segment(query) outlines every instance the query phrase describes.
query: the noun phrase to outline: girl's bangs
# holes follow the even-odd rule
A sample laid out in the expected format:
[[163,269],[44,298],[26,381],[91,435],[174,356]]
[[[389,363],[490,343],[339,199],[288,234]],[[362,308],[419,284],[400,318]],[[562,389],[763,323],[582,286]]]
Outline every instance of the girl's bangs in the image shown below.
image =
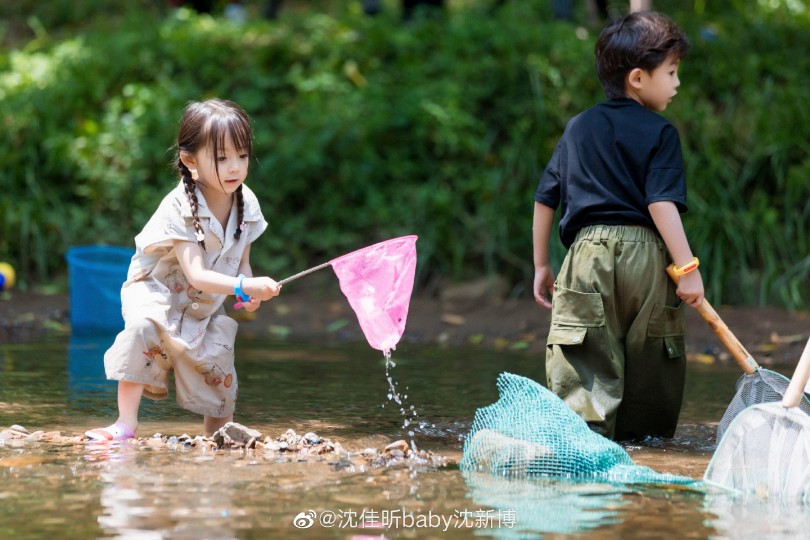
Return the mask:
[[230,136],[234,146],[237,151],[247,151],[248,154],[252,154],[252,134],[251,129],[246,120],[236,115],[229,115],[225,117],[214,117],[211,119],[208,137],[209,141],[213,146],[215,159],[221,155],[224,148],[227,136]]

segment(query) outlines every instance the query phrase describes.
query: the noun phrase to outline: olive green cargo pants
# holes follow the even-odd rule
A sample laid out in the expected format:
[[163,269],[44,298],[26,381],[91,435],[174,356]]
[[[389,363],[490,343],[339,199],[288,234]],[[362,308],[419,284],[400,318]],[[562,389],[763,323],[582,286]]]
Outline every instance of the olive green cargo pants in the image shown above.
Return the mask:
[[554,286],[551,323],[546,352],[547,387],[559,396],[598,433],[616,440],[626,440],[649,436],[673,437],[683,398],[685,372],[685,355],[683,307],[665,270],[671,259],[664,243],[654,229],[637,226],[597,226],[583,227],[568,252]]

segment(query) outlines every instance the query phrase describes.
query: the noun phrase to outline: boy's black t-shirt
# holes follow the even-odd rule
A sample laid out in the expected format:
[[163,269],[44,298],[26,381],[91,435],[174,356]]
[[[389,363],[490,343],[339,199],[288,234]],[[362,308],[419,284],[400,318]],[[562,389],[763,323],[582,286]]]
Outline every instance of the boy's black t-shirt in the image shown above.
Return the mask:
[[535,195],[535,201],[555,209],[562,203],[562,216],[560,222],[560,237],[566,248],[570,247],[580,229],[589,225],[639,225],[655,227],[647,206],[653,202],[668,201],[674,202],[681,213],[686,211],[686,186],[679,135],[676,128],[664,117],[631,99],[607,100],[583,112],[570,120],[540,180]]

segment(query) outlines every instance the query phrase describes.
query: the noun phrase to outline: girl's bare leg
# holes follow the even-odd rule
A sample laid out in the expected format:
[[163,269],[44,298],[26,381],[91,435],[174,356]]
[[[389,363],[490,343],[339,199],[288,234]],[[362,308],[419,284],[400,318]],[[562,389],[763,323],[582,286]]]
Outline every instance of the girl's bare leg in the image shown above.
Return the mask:
[[233,415],[230,415],[226,417],[218,417],[204,416],[204,429],[207,435],[211,435],[222,427],[227,423],[233,421]]
[[144,385],[125,381],[119,381],[118,386],[118,402],[119,416],[118,421],[127,425],[134,433],[137,429],[138,425],[138,411],[144,388]]

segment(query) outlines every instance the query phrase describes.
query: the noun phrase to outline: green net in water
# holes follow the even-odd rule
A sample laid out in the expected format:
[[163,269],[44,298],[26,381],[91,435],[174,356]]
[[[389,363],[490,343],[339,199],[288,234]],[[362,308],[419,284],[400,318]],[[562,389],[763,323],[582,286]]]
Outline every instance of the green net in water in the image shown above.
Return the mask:
[[465,441],[461,469],[465,471],[489,472],[494,475],[515,478],[563,478],[625,483],[672,484],[698,484],[694,479],[677,475],[659,473],[647,467],[636,465],[624,449],[616,443],[596,433],[557,396],[533,380],[509,373],[501,373],[497,382],[500,398],[496,403],[480,409],[476,413],[472,428]]
[[497,510],[498,521],[486,531],[480,532],[500,540],[512,540],[532,538],[544,538],[544,535],[584,533],[612,523],[622,522],[622,514],[632,503],[627,494],[634,493],[638,487],[597,482],[560,481],[547,478],[527,478],[523,479],[497,477],[484,472],[471,472],[463,471],[462,474],[470,497],[478,507],[490,507]]

